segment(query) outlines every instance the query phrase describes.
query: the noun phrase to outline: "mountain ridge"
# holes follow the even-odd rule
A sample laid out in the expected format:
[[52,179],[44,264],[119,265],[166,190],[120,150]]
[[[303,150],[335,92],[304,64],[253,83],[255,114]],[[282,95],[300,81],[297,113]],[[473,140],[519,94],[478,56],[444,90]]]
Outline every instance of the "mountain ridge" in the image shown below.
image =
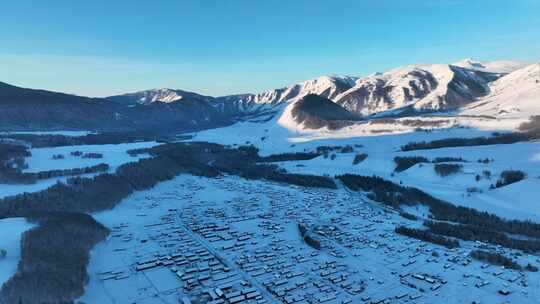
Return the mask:
[[[22,129],[27,130],[49,129],[100,130],[167,129],[173,131],[182,131],[214,127],[218,125],[229,124],[249,116],[264,114],[275,115],[282,109],[280,105],[294,103],[313,93],[333,103],[356,117],[372,118],[388,116],[406,116],[465,109],[464,113],[483,113],[498,114],[493,112],[467,110],[474,106],[478,109],[488,107],[479,105],[480,100],[487,104],[496,99],[499,105],[502,99],[520,99],[512,91],[519,91],[522,81],[525,91],[536,92],[535,82],[525,84],[527,77],[518,77],[530,69],[534,75],[536,65],[531,65],[506,73],[497,73],[490,71],[496,67],[505,66],[507,70],[519,67],[515,62],[491,63],[478,63],[465,59],[458,64],[412,65],[404,66],[382,73],[376,73],[363,77],[341,76],[323,76],[281,88],[254,94],[242,94],[214,97],[183,90],[161,88],[100,98],[95,98],[42,90],[23,88],[0,82],[0,128],[6,130]],[[324,120],[324,115],[319,111],[317,115]],[[309,115],[314,120],[313,113]]]

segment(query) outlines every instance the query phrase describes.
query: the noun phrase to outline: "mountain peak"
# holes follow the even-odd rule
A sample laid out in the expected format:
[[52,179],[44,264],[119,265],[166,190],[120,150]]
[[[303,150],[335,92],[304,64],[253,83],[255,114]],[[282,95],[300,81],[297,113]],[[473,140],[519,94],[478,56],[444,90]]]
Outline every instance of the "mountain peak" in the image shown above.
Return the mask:
[[169,103],[178,101],[184,99],[194,99],[204,101],[209,101],[212,97],[205,96],[192,92],[182,90],[167,88],[157,88],[153,89],[120,95],[107,97],[107,99],[112,101],[129,104],[137,104],[148,105],[156,102]]
[[510,73],[517,70],[527,66],[527,64],[519,61],[503,60],[497,61],[481,62],[471,58],[466,58],[459,61],[452,64],[452,65],[472,70],[494,73]]

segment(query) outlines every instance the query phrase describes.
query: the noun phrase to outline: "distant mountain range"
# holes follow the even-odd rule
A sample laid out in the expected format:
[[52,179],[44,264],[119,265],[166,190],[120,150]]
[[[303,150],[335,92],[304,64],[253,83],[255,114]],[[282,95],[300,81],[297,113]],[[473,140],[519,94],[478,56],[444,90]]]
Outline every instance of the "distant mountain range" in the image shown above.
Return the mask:
[[138,104],[134,105],[117,103],[104,98],[91,98],[47,91],[22,88],[0,83],[0,130],[82,130],[115,131],[150,130],[163,131],[194,130],[219,126],[232,123],[230,117],[224,115],[207,102],[197,99],[187,98],[181,102],[154,102],[147,105]]
[[527,65],[511,61],[482,63],[467,59],[451,64],[415,65],[401,67],[384,73],[378,73],[364,77],[336,76],[324,76],[289,86],[256,94],[243,94],[217,97],[207,96],[188,91],[162,88],[102,98],[91,98],[42,90],[26,89],[0,82],[0,130],[135,130],[184,131],[211,128],[232,123],[247,116],[265,112],[270,113],[284,104],[299,103],[292,108],[292,116],[309,128],[327,127],[330,120],[333,128],[341,126],[335,120],[350,121],[375,117],[417,115],[427,113],[461,110],[468,115],[500,115],[525,111],[533,111],[529,115],[540,114],[538,95],[540,85],[539,64]]

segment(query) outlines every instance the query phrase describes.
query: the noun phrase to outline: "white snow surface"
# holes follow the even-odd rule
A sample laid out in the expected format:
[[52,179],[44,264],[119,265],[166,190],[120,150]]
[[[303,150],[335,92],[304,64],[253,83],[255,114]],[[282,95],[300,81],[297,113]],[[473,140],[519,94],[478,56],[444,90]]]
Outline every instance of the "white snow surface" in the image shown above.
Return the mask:
[[354,86],[357,77],[347,76],[330,75],[328,76],[323,76],[313,79],[301,82],[282,88],[270,90],[254,95],[246,95],[243,101],[248,103],[261,104],[270,104],[274,105],[284,102],[288,102],[297,100],[309,94],[313,94],[322,95],[330,99],[334,99],[343,91],[339,85],[340,83],[350,86]]
[[[108,172],[114,172],[118,166],[130,162],[135,162],[142,158],[148,157],[148,155],[141,154],[131,157],[126,151],[138,148],[146,148],[158,145],[158,142],[139,142],[137,143],[128,143],[113,145],[91,145],[69,146],[46,148],[39,148],[31,149],[32,156],[25,158],[28,168],[24,172],[34,172],[61,169],[68,169],[88,167],[102,163],[107,163],[110,167]],[[39,180],[34,184],[0,184],[0,198],[16,195],[18,194],[36,192],[47,189],[58,182],[64,182],[70,177],[59,177],[43,180]],[[98,159],[77,157],[69,154],[73,151],[81,151],[85,153],[91,152],[103,154],[103,158]],[[65,159],[55,160],[51,157],[56,154],[63,154]],[[91,177],[96,174],[87,174],[83,177]]]
[[495,73],[510,73],[519,69],[526,67],[528,64],[524,62],[509,60],[504,60],[484,62],[477,61],[471,58],[465,58],[457,62],[453,63],[453,65],[473,70]]
[[20,257],[20,242],[22,234],[34,226],[34,225],[28,222],[23,218],[10,218],[8,219],[0,219],[0,249],[3,249],[7,251],[7,255],[5,259],[0,259],[0,286],[6,282],[9,278],[15,274]]
[[540,62],[515,71],[495,81],[490,87],[490,94],[469,105],[461,111],[461,114],[470,115],[485,115],[508,119],[526,119],[533,115],[540,115]]
[[[90,145],[68,146],[40,148],[34,148],[30,150],[32,155],[25,159],[28,166],[27,172],[34,172],[58,169],[68,169],[86,167],[96,165],[100,163],[106,163],[110,166],[110,170],[114,170],[119,166],[125,163],[137,161],[142,156],[131,157],[127,152],[128,150],[142,148],[148,148],[157,145],[157,142],[138,142],[136,143],[110,144],[104,145]],[[103,158],[85,158],[69,155],[75,151],[80,151],[84,153],[99,153],[103,154]],[[53,160],[53,155],[62,154],[66,158],[58,160]]]

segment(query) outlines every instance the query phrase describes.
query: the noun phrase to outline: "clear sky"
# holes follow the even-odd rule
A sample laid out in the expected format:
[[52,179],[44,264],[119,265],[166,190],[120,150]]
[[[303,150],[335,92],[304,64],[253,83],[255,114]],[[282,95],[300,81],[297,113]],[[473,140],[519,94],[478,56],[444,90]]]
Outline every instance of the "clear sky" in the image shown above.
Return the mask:
[[257,92],[328,74],[364,75],[411,63],[450,63],[466,57],[482,60],[513,59],[528,61],[540,61],[540,0],[215,0],[3,0],[0,9],[0,81],[22,86],[55,90],[92,96],[103,96],[158,87],[168,87],[189,90],[211,95]]

